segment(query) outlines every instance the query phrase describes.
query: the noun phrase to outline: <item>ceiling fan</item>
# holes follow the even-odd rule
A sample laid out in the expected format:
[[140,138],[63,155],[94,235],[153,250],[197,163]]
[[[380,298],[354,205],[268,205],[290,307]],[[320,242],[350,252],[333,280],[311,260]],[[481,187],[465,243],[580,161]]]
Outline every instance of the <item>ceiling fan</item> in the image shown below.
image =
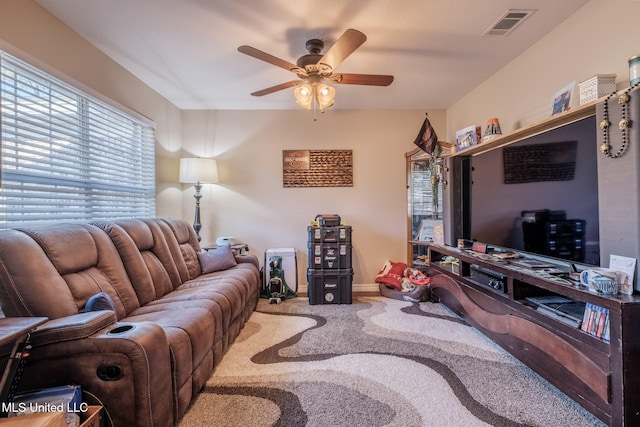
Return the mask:
[[299,79],[286,82],[251,93],[254,96],[262,96],[295,86],[294,94],[297,103],[305,108],[318,107],[323,110],[334,104],[335,89],[324,81],[332,83],[358,85],[389,86],[395,78],[390,75],[356,74],[348,73],[334,73],[334,71],[343,61],[366,41],[366,36],[360,31],[353,29],[347,29],[326,53],[321,54],[325,43],[319,39],[311,39],[306,42],[306,48],[309,53],[302,56],[293,64],[252,47],[244,45],[239,47],[237,51],[295,73]]

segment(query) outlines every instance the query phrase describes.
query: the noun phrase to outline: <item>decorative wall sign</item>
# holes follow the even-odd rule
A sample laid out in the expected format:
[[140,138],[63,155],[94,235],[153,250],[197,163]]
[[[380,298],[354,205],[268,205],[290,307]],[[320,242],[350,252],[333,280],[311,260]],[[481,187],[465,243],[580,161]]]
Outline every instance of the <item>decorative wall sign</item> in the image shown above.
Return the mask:
[[504,184],[510,184],[543,181],[565,181],[574,179],[577,153],[577,141],[572,141],[565,142],[542,144],[535,144],[511,147],[505,147],[503,151],[504,169]]
[[283,187],[287,188],[292,187],[349,187],[353,186],[353,169],[352,150],[283,150]]
[[308,170],[310,164],[309,160],[310,158],[310,154],[309,150],[283,150],[283,170]]

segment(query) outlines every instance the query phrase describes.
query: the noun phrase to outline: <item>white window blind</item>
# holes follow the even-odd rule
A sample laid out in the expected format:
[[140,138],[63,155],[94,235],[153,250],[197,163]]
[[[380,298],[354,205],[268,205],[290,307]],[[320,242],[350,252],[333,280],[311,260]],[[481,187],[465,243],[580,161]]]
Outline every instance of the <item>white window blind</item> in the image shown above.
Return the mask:
[[155,133],[152,125],[125,113],[5,53],[0,52],[0,123],[2,151],[0,197],[0,229],[62,221],[79,221],[133,217],[155,216]]

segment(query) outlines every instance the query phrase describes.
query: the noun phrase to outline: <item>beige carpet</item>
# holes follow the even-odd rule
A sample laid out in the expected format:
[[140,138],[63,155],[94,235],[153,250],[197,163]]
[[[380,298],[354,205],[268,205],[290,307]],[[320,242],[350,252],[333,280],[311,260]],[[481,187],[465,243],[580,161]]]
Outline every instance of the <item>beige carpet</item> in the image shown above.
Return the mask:
[[181,422],[180,427],[207,426],[403,426],[601,426],[600,422],[587,412],[440,304],[407,302],[379,297],[356,297],[351,305],[309,305],[307,298],[298,298],[275,305],[263,300],[196,401]]

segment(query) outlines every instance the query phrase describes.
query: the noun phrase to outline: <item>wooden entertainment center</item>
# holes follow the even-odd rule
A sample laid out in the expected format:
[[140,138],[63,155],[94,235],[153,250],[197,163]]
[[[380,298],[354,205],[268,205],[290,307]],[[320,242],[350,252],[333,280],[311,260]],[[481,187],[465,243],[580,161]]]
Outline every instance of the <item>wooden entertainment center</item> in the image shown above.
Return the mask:
[[[613,426],[629,426],[640,425],[640,297],[625,295],[605,296],[590,292],[583,287],[558,277],[539,273],[540,270],[524,268],[516,265],[517,260],[494,260],[491,256],[457,248],[424,242],[412,241],[428,248],[429,266],[433,299],[443,303],[510,353],[606,423]],[[529,303],[526,297],[557,295],[592,304],[609,310],[610,322],[610,342],[584,332],[579,327],[571,326],[541,312]],[[472,268],[479,267],[504,278],[504,289],[475,280],[472,276]],[[535,255],[525,255],[526,259],[532,258],[553,264],[555,269],[571,272],[576,266],[567,261]],[[579,264],[579,269],[589,268]]]
[[[599,99],[446,157],[447,185],[441,191],[451,193],[450,212],[422,212],[414,206],[424,198],[415,177],[416,171],[423,173],[428,158],[414,150],[406,154],[408,203],[407,246],[408,265],[427,270],[431,277],[432,299],[443,303],[495,342],[608,425],[613,426],[640,426],[640,295],[603,295],[590,291],[578,283],[567,279],[570,272],[585,270],[594,266],[498,247],[493,248],[497,253],[516,252],[525,258],[552,265],[556,274],[549,274],[543,269],[523,267],[516,259],[504,259],[480,250],[462,249],[452,246],[457,238],[466,238],[467,225],[458,205],[466,203],[460,195],[459,170],[453,171],[459,163],[485,152],[497,149],[595,115],[604,99]],[[559,320],[530,302],[544,296],[568,298],[573,301],[591,305],[608,312],[609,339],[585,331],[578,325]],[[636,257],[637,234],[632,223],[623,233],[616,221],[601,221],[599,230],[609,238],[603,255],[608,257],[608,252]],[[417,232],[424,218],[444,219],[446,232],[445,241],[449,244],[437,244],[421,238]],[[606,211],[599,214],[614,218],[634,218],[635,214],[626,212],[636,206],[635,186],[628,186],[623,215],[618,213],[618,204],[611,204],[608,192],[599,194]],[[635,170],[637,155],[628,155],[623,159],[597,165],[607,183],[623,170]],[[489,280],[483,280],[477,271],[489,274]],[[634,102],[640,102],[640,97],[634,96]]]

